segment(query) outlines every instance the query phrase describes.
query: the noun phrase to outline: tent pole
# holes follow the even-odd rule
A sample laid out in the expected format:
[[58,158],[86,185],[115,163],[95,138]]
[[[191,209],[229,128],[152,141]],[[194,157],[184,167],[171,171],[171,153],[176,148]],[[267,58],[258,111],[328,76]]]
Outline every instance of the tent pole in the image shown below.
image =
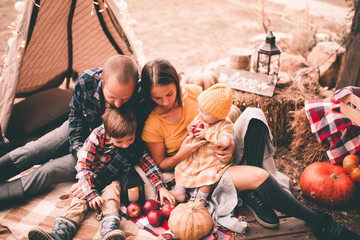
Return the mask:
[[124,54],[121,50],[120,48],[115,41],[109,31],[106,25],[101,12],[100,11],[100,7],[98,3],[99,2],[98,0],[94,0],[94,5],[96,12],[97,15],[101,26],[105,34],[109,40],[110,42],[118,53],[123,55]]
[[73,74],[73,54],[72,35],[72,25],[74,14],[75,9],[77,0],[72,0],[72,2],[68,18],[68,24],[67,28],[68,34],[68,68],[66,74],[66,88],[69,88],[70,80]]

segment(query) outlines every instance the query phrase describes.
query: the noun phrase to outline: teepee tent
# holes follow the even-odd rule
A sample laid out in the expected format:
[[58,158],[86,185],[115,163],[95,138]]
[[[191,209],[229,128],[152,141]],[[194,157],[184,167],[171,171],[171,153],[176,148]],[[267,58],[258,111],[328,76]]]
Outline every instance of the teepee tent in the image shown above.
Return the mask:
[[73,79],[84,70],[95,67],[101,67],[108,58],[116,54],[123,54],[132,57],[141,67],[143,60],[141,49],[141,42],[136,39],[132,30],[129,26],[129,16],[126,2],[122,0],[27,0],[17,3],[21,11],[18,18],[14,35],[9,49],[0,79],[0,125],[3,132],[7,130],[15,99],[19,97],[29,98],[50,89],[56,88],[65,81]]

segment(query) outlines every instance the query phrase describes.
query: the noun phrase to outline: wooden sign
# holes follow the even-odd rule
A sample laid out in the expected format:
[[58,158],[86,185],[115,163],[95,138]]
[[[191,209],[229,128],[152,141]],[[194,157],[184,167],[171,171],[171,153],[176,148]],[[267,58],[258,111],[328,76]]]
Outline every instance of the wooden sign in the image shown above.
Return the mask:
[[215,70],[218,76],[218,80],[220,83],[224,83],[231,87],[231,88],[260,95],[270,97],[272,97],[274,92],[275,86],[276,86],[275,77],[271,75],[267,75],[259,73],[255,73],[243,70],[239,70],[225,67],[223,66],[218,66]]

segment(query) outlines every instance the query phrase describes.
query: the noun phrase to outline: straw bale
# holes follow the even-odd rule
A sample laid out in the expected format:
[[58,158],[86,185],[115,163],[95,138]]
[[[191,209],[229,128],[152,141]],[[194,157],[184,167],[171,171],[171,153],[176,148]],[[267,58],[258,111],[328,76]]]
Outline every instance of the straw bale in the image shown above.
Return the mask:
[[309,99],[316,99],[323,98],[323,90],[318,81],[319,79],[319,73],[313,68],[302,68],[293,76],[291,77],[292,83],[289,87],[282,88],[276,87],[274,92],[273,97],[267,97],[235,90],[233,95],[234,105],[237,105],[242,112],[247,107],[257,107],[262,109],[265,115],[274,139],[274,145],[288,147],[293,139],[293,131],[295,130],[290,127],[290,123],[293,119],[293,115],[291,113],[303,107],[304,105],[304,100]]
[[288,146],[292,138],[292,132],[289,126],[290,122],[292,119],[290,112],[298,109],[302,107],[305,99],[310,99],[308,94],[304,96],[297,86],[292,86],[282,89],[276,88],[273,97],[266,97],[258,95],[235,90],[233,95],[234,97],[234,104],[238,106],[242,111],[247,107],[257,107],[262,109],[266,117],[269,126],[271,131],[274,138],[274,142],[275,146]]
[[325,141],[321,143],[318,142],[315,136],[311,131],[310,124],[306,116],[304,107],[293,112],[293,119],[290,124],[290,128],[293,133],[293,139],[290,145],[290,148],[293,156],[295,156],[299,159],[301,159],[308,165],[314,162],[329,161],[326,152],[329,148],[329,142]]

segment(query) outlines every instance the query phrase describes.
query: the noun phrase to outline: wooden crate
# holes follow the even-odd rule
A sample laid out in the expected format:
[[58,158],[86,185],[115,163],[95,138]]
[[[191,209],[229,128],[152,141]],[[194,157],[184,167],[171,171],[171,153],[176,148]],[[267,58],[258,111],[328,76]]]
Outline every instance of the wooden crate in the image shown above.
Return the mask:
[[359,113],[360,105],[360,98],[353,94],[349,94],[347,95],[341,99],[340,108],[340,112],[344,114],[347,117],[354,123],[358,126],[360,126],[360,111]]

